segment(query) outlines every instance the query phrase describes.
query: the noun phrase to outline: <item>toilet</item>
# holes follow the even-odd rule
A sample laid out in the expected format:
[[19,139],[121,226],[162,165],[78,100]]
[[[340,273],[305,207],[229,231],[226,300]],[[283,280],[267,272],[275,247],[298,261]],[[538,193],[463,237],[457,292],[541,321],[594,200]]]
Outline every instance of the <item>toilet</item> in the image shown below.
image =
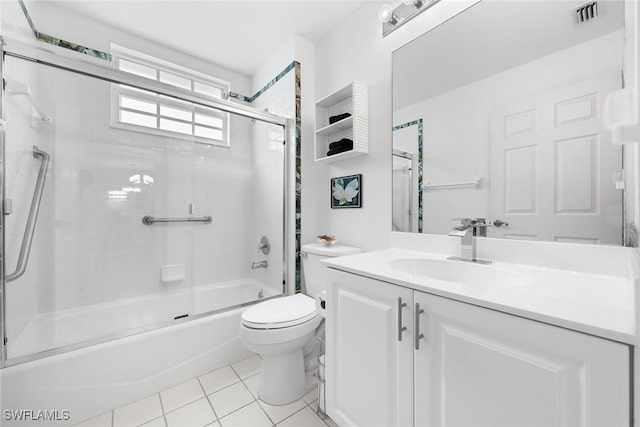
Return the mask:
[[320,345],[317,337],[322,337],[324,333],[323,311],[316,299],[324,290],[324,266],[320,261],[327,258],[360,253],[360,249],[341,245],[327,246],[319,243],[303,245],[301,250],[306,290],[306,295],[302,293],[269,300],[255,305],[244,311],[241,322],[240,337],[245,346],[262,357],[262,368],[258,390],[258,396],[265,402],[272,405],[284,405],[299,399],[315,386],[315,379],[312,374],[318,367],[317,358]]

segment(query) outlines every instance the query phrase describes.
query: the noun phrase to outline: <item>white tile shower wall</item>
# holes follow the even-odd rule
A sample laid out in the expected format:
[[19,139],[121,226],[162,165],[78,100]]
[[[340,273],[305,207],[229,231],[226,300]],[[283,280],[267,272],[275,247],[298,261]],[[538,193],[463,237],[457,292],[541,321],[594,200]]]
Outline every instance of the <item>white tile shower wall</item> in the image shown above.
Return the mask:
[[[538,59],[448,92],[402,108],[394,113],[395,125],[420,118],[424,120],[425,153],[424,158],[424,182],[458,182],[483,177],[483,188],[428,191],[424,191],[424,206],[430,207],[424,211],[424,233],[447,234],[456,223],[450,219],[457,217],[490,217],[490,155],[491,115],[496,106],[505,104],[594,78],[620,72],[622,66],[623,32],[620,30]],[[555,73],[544,73],[552,68]],[[539,76],[533,80],[527,76]],[[457,125],[464,122],[463,128]],[[521,84],[526,80],[528,84]]]
[[[33,111],[24,96],[8,96],[6,100],[6,110],[5,119],[8,124],[5,134],[5,141],[22,141],[20,145],[5,144],[5,168],[7,175],[14,177],[5,183],[6,198],[13,200],[13,213],[4,217],[6,234],[5,239],[5,266],[8,274],[14,273],[16,267],[24,230],[38,171],[39,163],[32,155],[32,146],[42,140],[47,140],[48,125],[42,123],[33,118]],[[7,338],[12,343],[22,330],[37,313],[37,296],[38,269],[30,268],[18,280],[7,283],[5,299],[9,302],[6,304]],[[29,82],[34,96],[40,92],[32,70],[15,61],[7,61],[5,74],[20,82]],[[31,265],[36,265],[39,260],[38,252],[33,249],[30,260]],[[36,240],[36,245],[43,240]]]
[[[252,169],[254,173],[252,184],[252,222],[251,261],[268,260],[269,266],[265,269],[256,269],[252,271],[252,277],[278,290],[282,290],[283,234],[283,220],[284,186],[283,174],[285,149],[290,149],[290,145],[282,146],[284,136],[282,128],[257,121],[253,128],[253,152]],[[293,69],[256,99],[251,105],[256,108],[289,118],[295,118],[295,71]],[[257,252],[257,246],[263,234],[268,237],[272,245],[270,254],[266,256]],[[285,59],[279,71],[269,78],[268,82],[293,61]]]
[[[380,2],[366,2],[351,15],[316,44],[315,68],[315,89],[317,99],[357,79],[369,87],[369,155],[358,158],[327,164],[315,164],[313,173],[315,206],[313,219],[306,210],[304,221],[314,221],[316,233],[333,233],[343,243],[360,247],[364,250],[373,250],[388,247],[391,224],[391,160],[391,52],[407,42],[475,3],[475,1],[442,1],[384,39],[381,34],[381,26],[377,18]],[[330,210],[328,198],[330,178],[355,173],[363,173],[363,209]],[[308,150],[303,156],[313,156],[312,150]]]
[[[41,274],[37,299],[40,313],[155,293],[169,294],[193,285],[213,283],[248,276],[248,248],[251,170],[251,134],[246,118],[231,117],[232,148],[222,148],[114,129],[109,126],[110,84],[46,67],[41,69],[37,80],[41,90],[37,98],[43,109],[53,116],[51,143],[40,137],[52,155],[52,165],[45,191],[34,250],[41,255],[39,260],[33,259],[29,265]],[[188,203],[195,203],[197,215],[213,215],[213,224],[163,224],[145,226],[140,222],[143,215],[165,217],[188,216]],[[186,264],[187,277],[183,282],[161,283],[160,268],[166,264]],[[8,147],[16,146],[24,156],[30,146],[30,141],[15,139],[7,142]],[[153,177],[153,185],[131,183],[130,178],[138,174]],[[186,300],[166,316],[174,316],[190,311],[191,301]],[[115,197],[109,195],[109,191],[121,191],[126,187],[138,187],[141,191]],[[21,172],[28,169],[18,162]]]

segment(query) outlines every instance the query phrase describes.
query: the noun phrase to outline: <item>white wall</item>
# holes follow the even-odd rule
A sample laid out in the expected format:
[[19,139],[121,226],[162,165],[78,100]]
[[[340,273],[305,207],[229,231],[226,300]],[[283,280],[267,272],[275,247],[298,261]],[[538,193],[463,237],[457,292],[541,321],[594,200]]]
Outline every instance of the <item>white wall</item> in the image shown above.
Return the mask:
[[[350,16],[316,44],[315,68],[316,100],[356,80],[361,81],[369,87],[369,154],[361,157],[328,164],[314,164],[312,191],[303,186],[303,195],[311,193],[316,201],[312,212],[305,210],[303,222],[312,221],[313,232],[303,234],[303,243],[314,241],[314,234],[335,234],[341,243],[360,247],[364,250],[374,250],[388,247],[391,227],[391,81],[391,52],[476,2],[470,1],[443,0],[435,6],[383,39],[377,15],[380,2],[366,2]],[[343,176],[356,173],[363,174],[362,198],[363,208],[355,209],[331,210],[329,206],[329,181],[331,177]],[[313,156],[312,145],[304,146],[303,157]],[[302,179],[307,179],[307,171]]]

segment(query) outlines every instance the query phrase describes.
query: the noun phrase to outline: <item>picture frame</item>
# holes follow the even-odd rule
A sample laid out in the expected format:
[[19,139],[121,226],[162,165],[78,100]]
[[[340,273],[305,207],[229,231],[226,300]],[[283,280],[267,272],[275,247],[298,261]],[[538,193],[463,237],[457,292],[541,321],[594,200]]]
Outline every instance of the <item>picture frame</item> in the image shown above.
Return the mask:
[[332,209],[355,208],[362,208],[362,174],[355,174],[341,177],[331,178],[330,183],[330,195],[331,207]]

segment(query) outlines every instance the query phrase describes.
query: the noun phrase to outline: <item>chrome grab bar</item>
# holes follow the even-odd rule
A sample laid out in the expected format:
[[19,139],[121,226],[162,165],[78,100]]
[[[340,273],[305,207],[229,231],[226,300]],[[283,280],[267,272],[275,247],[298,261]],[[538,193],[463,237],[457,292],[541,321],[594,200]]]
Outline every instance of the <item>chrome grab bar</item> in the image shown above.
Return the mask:
[[33,238],[46,178],[46,174],[48,170],[50,161],[50,155],[36,146],[33,146],[33,154],[34,158],[41,157],[41,162],[30,208],[19,253],[16,269],[13,273],[6,276],[6,282],[10,282],[19,278],[25,273],[30,253],[30,250]]
[[206,216],[199,218],[155,218],[152,216],[147,215],[142,218],[142,223],[145,225],[151,225],[156,222],[161,223],[186,222],[201,222],[209,225],[212,221],[212,216]]

